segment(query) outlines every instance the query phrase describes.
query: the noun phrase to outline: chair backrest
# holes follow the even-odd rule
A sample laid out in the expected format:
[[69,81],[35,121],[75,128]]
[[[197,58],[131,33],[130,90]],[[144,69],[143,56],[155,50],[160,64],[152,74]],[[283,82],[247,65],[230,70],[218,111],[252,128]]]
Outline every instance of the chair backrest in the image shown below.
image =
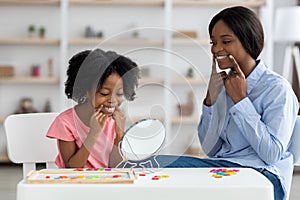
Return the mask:
[[46,168],[57,168],[54,162],[58,152],[56,140],[47,138],[46,134],[51,124],[55,118],[59,113],[31,113],[29,114],[14,114],[7,117],[4,122],[4,126],[7,140],[7,146],[8,156],[11,161],[15,163],[23,163],[23,177],[25,178],[29,171],[36,169],[36,163],[46,163]]
[[300,165],[300,116],[297,116],[296,122],[294,128],[292,135],[291,142],[291,146],[290,144],[289,151],[293,154],[294,160],[294,165]]

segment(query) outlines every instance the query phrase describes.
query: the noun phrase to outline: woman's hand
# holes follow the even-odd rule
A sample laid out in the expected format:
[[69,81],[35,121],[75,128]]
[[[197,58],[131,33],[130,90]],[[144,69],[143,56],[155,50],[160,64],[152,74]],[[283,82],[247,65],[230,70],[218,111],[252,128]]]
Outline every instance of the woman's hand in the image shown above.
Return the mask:
[[225,87],[228,94],[230,96],[234,103],[237,103],[246,97],[247,97],[247,81],[244,74],[241,70],[240,67],[232,55],[231,55],[228,57],[232,60],[233,66],[231,69],[231,75],[230,73],[224,81],[224,83]]
[[207,93],[205,101],[205,103],[208,107],[209,106],[213,105],[215,103],[220,92],[224,83],[224,80],[227,76],[226,72],[223,71],[223,72],[218,73],[216,69],[216,62],[214,58],[212,60],[212,70],[209,82]]
[[126,118],[125,114],[121,111],[119,107],[116,107],[116,108],[112,116],[113,116],[113,117],[116,122],[116,132],[117,136],[116,134],[115,144],[118,144],[122,137],[123,137],[124,131],[125,126]]

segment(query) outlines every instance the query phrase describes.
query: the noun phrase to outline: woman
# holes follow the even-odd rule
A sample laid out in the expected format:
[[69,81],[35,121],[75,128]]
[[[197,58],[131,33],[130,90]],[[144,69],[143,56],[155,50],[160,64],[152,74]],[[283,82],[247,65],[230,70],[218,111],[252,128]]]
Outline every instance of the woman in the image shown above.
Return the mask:
[[[286,194],[290,187],[293,168],[293,158],[288,149],[298,110],[298,101],[289,83],[282,77],[268,69],[258,57],[263,49],[264,39],[263,28],[256,14],[248,8],[239,6],[226,8],[213,17],[209,25],[209,34],[211,39],[212,71],[206,97],[203,103],[203,109],[201,118],[198,128],[198,133],[202,148],[209,158],[205,159],[186,157],[180,157],[169,165],[174,157],[162,156],[158,158],[161,165],[167,165],[167,167],[250,167],[256,169],[268,178],[274,186],[274,193],[275,199],[286,199]],[[217,63],[221,70],[231,70],[227,73],[223,72],[217,73],[216,67]]]

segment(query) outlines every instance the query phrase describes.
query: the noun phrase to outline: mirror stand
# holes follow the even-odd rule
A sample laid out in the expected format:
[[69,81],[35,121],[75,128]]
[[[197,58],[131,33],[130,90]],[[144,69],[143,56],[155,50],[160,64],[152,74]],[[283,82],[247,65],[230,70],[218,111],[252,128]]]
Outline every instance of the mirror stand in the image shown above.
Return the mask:
[[121,152],[121,143],[120,141],[118,145],[119,153],[122,157],[122,161],[115,167],[118,168],[129,168],[131,169],[136,168],[140,168],[143,170],[141,171],[146,171],[146,169],[151,168],[160,168],[159,161],[158,163],[157,158],[156,160],[157,155],[154,155],[146,159],[139,161],[132,161],[125,158]]

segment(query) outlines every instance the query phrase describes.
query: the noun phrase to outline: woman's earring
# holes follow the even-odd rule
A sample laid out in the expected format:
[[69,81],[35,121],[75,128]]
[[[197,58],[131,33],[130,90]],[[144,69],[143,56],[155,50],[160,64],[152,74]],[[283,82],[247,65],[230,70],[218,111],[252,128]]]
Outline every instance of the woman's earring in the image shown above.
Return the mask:
[[81,104],[85,103],[87,99],[86,95],[85,95],[81,97],[80,96],[79,103]]

